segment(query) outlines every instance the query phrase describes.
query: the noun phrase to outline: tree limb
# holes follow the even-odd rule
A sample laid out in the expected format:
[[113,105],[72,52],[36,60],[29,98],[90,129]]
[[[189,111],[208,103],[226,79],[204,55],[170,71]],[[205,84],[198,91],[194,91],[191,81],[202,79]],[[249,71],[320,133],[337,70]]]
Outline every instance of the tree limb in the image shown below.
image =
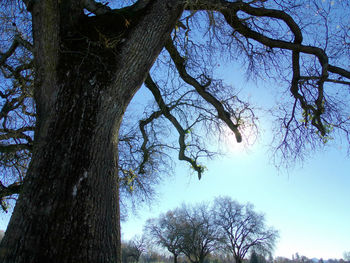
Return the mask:
[[28,144],[13,144],[5,145],[1,143],[0,144],[0,152],[4,153],[15,152],[22,150],[31,150],[32,148],[33,147]]
[[0,182],[0,200],[2,200],[4,198],[15,194],[19,194],[22,189],[23,185],[22,183],[18,183],[18,182],[12,184],[8,186],[7,187],[3,185],[1,181]]
[[148,75],[145,81],[145,84],[147,88],[151,91],[162,113],[173,125],[176,129],[179,135],[179,147],[180,145],[179,153],[178,158],[179,156],[179,160],[183,160],[186,161],[191,164],[192,168],[197,172],[199,180],[200,179],[204,170],[203,167],[197,164],[196,160],[193,159],[187,156],[186,156],[185,152],[186,148],[185,138],[187,131],[181,125],[178,121],[170,112],[170,110],[165,103],[158,88],[156,84],[152,79],[150,75]]
[[16,50],[18,46],[22,46],[31,51],[33,47],[32,44],[27,41],[23,39],[17,34],[16,34],[11,45],[8,50],[4,53],[0,53],[0,66],[4,64],[9,57],[13,55]]
[[165,46],[175,64],[181,78],[188,84],[194,87],[195,89],[202,98],[210,104],[216,109],[218,114],[218,118],[225,122],[229,128],[233,131],[236,137],[237,142],[241,142],[242,138],[241,134],[238,129],[239,125],[232,122],[230,114],[226,111],[220,101],[216,99],[213,95],[206,91],[206,89],[211,83],[210,78],[205,85],[201,85],[198,81],[187,73],[185,66],[185,59],[181,57],[181,56],[174,45],[171,39],[169,39]]
[[101,3],[99,3],[93,0],[84,0],[84,6],[87,10],[96,15],[100,15],[105,14],[112,11],[112,9],[108,6]]

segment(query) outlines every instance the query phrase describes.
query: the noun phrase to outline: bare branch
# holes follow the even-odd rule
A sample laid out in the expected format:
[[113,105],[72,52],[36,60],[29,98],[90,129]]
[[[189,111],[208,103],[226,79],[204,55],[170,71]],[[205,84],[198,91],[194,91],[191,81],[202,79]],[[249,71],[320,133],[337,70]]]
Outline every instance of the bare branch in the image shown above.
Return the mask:
[[10,144],[8,145],[0,144],[0,152],[4,153],[15,152],[22,150],[30,150],[33,148],[28,144]]
[[225,122],[228,126],[234,133],[236,137],[237,142],[242,142],[242,137],[238,129],[239,125],[232,122],[230,114],[226,111],[221,103],[212,95],[205,90],[211,83],[210,78],[205,85],[201,85],[198,81],[187,73],[185,66],[185,59],[181,57],[179,53],[170,38],[166,44],[166,48],[175,64],[180,76],[185,82],[194,87],[201,97],[213,106],[217,110],[218,116],[221,120]]
[[0,181],[0,200],[1,200],[6,197],[16,194],[19,194],[23,186],[23,184],[17,182],[10,185],[6,187]]
[[99,3],[93,0],[84,0],[84,6],[87,10],[96,15],[100,15],[105,14],[112,11],[112,9],[108,6],[101,3]]
[[12,43],[8,50],[4,53],[0,53],[0,66],[4,64],[9,57],[11,57],[19,46],[23,46],[24,47],[30,51],[32,50],[32,44],[27,41],[23,39],[17,34],[18,35],[15,35]]
[[176,129],[179,135],[179,147],[180,145],[179,154],[179,160],[183,160],[189,162],[194,170],[197,172],[199,180],[200,179],[204,170],[202,166],[197,164],[196,160],[193,159],[187,156],[186,156],[185,152],[187,147],[185,141],[185,137],[187,133],[187,130],[183,128],[177,119],[170,113],[170,109],[168,108],[163,100],[160,92],[150,75],[148,75],[145,81],[145,84],[147,88],[151,91],[157,103],[163,114],[173,125]]

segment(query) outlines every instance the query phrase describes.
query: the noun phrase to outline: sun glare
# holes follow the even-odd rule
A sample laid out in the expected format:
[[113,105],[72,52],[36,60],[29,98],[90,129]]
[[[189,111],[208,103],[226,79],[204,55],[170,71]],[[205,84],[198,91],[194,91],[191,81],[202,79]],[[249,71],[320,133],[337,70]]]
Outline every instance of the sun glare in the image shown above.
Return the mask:
[[241,154],[250,150],[252,146],[256,143],[258,138],[258,134],[256,128],[252,125],[245,125],[240,131],[243,139],[241,143],[238,143],[234,134],[228,127],[223,128],[223,131],[221,139],[221,147],[222,145],[224,151],[230,154]]

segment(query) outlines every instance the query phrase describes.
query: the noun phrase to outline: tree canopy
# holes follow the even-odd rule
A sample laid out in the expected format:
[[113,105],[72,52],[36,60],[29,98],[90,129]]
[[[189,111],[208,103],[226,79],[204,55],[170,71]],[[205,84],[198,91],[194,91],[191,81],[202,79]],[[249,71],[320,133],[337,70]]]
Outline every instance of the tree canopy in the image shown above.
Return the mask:
[[237,263],[242,262],[242,261],[248,253],[254,251],[263,254],[268,254],[273,251],[278,235],[278,231],[272,228],[267,227],[265,223],[264,215],[255,212],[252,204],[241,204],[228,197],[218,197],[214,203],[215,205],[213,213],[215,216],[215,224],[220,230],[222,239],[226,241],[223,242],[223,249],[231,254]]
[[147,220],[145,227],[145,232],[159,247],[166,248],[169,252],[173,254],[174,263],[176,263],[179,255],[183,254],[193,263],[202,263],[213,252],[231,256],[237,262],[242,262],[250,254],[258,252],[262,255],[271,255],[278,237],[278,231],[265,225],[264,215],[255,212],[251,204],[241,204],[228,197],[219,197],[214,200],[211,205],[198,204],[193,206],[188,206],[184,205],[159,216],[160,217]]

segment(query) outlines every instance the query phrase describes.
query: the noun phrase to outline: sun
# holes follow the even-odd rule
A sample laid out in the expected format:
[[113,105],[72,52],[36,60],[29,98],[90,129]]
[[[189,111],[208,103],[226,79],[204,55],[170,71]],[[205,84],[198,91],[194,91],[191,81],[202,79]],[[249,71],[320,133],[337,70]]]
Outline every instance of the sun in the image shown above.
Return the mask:
[[223,149],[223,151],[228,153],[231,154],[241,154],[250,150],[253,145],[257,142],[258,137],[258,133],[257,129],[255,125],[242,125],[239,130],[242,136],[242,142],[238,143],[234,134],[227,126],[224,127],[222,131],[222,135],[220,137],[220,144]]

